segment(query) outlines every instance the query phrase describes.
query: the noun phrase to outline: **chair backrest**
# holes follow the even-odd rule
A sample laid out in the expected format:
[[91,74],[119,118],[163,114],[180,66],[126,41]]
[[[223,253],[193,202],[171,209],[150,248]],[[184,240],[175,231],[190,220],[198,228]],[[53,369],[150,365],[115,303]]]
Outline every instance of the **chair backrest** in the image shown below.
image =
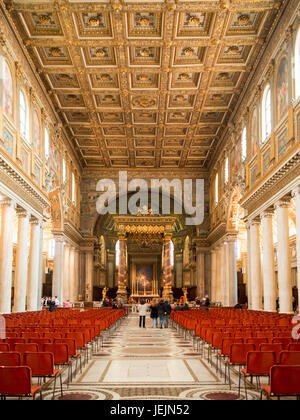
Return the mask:
[[300,344],[289,344],[288,349],[290,351],[296,351],[296,352],[300,351]]
[[268,343],[268,339],[266,338],[251,338],[247,339],[247,344],[254,344],[257,351],[258,349],[259,351],[259,346],[262,344]]
[[57,364],[64,364],[69,362],[69,356],[68,345],[66,344],[44,344],[43,349],[44,352],[48,352],[53,353],[54,357],[54,363]]
[[268,352],[252,351],[247,353],[247,371],[249,374],[261,376],[265,375],[269,375],[271,367],[275,365],[276,363],[276,353],[274,352]]
[[9,350],[9,344],[7,343],[0,343],[0,352],[8,352]]
[[46,344],[51,343],[51,340],[48,338],[30,338],[29,341],[29,343],[33,343],[38,345],[38,351],[41,352],[43,351],[43,345]]
[[285,350],[287,350],[289,345],[292,341],[292,339],[290,338],[284,338],[280,337],[282,338],[274,338],[272,342],[274,344],[282,344]]
[[21,354],[17,352],[1,352],[0,355],[0,366],[10,367],[13,366],[20,366],[21,364]]
[[300,367],[300,352],[284,351],[280,353],[280,365],[286,365],[284,366],[293,365],[299,365]]
[[231,363],[238,365],[246,365],[247,363],[247,354],[252,351],[255,351],[255,345],[253,344],[241,344],[237,343],[239,344],[232,344],[231,346],[230,355],[230,359]]
[[33,377],[41,377],[52,376],[54,372],[54,357],[53,353],[45,352],[29,353],[29,352],[24,354],[24,365],[29,366],[31,369]]
[[32,380],[31,375],[31,371],[29,367],[25,366],[18,367],[14,366],[15,367],[0,367],[0,394],[7,396],[14,396],[31,395],[31,386]]
[[14,351],[14,348],[15,344],[23,344],[21,343],[25,344],[25,339],[23,338],[6,338],[5,342],[8,344],[9,344],[10,350],[10,351]]
[[20,344],[15,344],[14,349],[15,351],[20,353],[23,354],[26,352],[38,352],[38,345],[35,343],[29,343],[23,344],[24,343]]
[[56,344],[67,344],[68,346],[69,356],[75,356],[76,354],[76,340],[71,338],[63,338],[61,339],[55,339],[54,342]]
[[74,333],[68,333],[66,334],[66,338],[68,338],[75,339],[76,343],[76,348],[79,349],[83,348],[85,344],[84,343],[84,337],[82,333],[78,333],[72,332]]
[[243,343],[243,339],[227,338],[225,339],[223,339],[222,344],[222,351],[221,349],[222,354],[226,356],[230,356],[231,345],[232,346],[234,344],[241,344]]
[[261,344],[260,347],[260,351],[261,351],[268,352],[266,351],[276,352],[277,354],[283,351],[283,344],[278,343],[276,344]]
[[299,382],[300,374],[300,366],[273,366],[271,370],[271,390],[272,394],[279,395],[300,395],[300,380]]

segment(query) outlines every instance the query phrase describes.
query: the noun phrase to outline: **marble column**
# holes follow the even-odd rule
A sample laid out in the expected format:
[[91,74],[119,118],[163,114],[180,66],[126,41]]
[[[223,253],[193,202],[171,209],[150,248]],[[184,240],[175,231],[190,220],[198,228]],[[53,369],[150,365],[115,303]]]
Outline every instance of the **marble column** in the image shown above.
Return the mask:
[[213,302],[217,302],[217,252],[214,248],[212,251],[211,249],[211,301]]
[[222,261],[222,254],[221,247],[219,246],[215,248],[216,250],[216,283],[215,302],[217,303],[221,303],[222,301],[222,277],[221,273]]
[[163,276],[163,297],[167,299],[172,299],[172,276],[171,255],[171,244],[172,236],[168,234],[166,234],[164,240],[164,245]]
[[0,203],[1,213],[2,214],[1,221],[0,251],[0,313],[11,313],[11,300],[12,278],[13,250],[13,241],[14,219],[14,210],[15,204],[10,200],[5,200]]
[[248,307],[249,309],[252,308],[252,296],[251,277],[251,241],[250,228],[250,224],[249,221],[246,225],[247,233],[247,291],[248,303]]
[[226,250],[225,245],[224,243],[220,245],[220,294],[220,301],[222,305],[222,306],[226,306],[226,279],[227,275],[226,262]]
[[33,219],[30,221],[31,227],[30,250],[29,255],[28,276],[27,299],[27,311],[36,311],[38,308],[37,302],[38,300],[38,288],[40,268],[40,221],[36,219]]
[[278,237],[277,259],[278,261],[278,282],[279,290],[280,312],[283,313],[292,313],[292,293],[291,270],[291,266],[289,244],[289,212],[290,200],[282,200],[276,205],[277,213]]
[[93,252],[92,250],[86,252],[86,282],[85,286],[86,294],[85,299],[90,302],[93,301],[93,283],[94,265]]
[[25,312],[26,306],[27,278],[28,280],[28,251],[29,229],[29,214],[24,210],[22,209],[17,211],[18,221],[18,241],[16,257],[16,266],[14,286],[14,305],[13,312]]
[[73,247],[70,248],[69,265],[69,298],[72,303],[74,303],[74,294],[75,270],[75,248]]
[[236,250],[237,245],[235,237],[228,237],[226,245],[226,268],[227,266],[226,285],[227,289],[226,294],[226,304],[230,307],[234,307],[238,302],[238,287],[237,270],[237,266],[236,262],[237,258],[237,248]]
[[63,285],[63,302],[70,300],[69,288],[70,276],[69,270],[70,246],[67,244],[65,244],[64,251],[64,266]]
[[293,195],[295,199],[296,215],[296,242],[297,262],[297,276],[298,296],[298,303],[300,306],[300,186],[299,186],[294,190]]
[[251,310],[262,310],[262,285],[261,262],[260,239],[260,220],[252,220],[250,228],[250,238],[251,246],[250,251],[251,257],[250,261],[251,265]]
[[196,267],[197,287],[197,296],[201,299],[204,297],[205,293],[205,254],[201,249],[197,249],[197,263]]
[[75,248],[74,255],[74,265],[75,269],[74,274],[74,283],[73,300],[74,302],[78,302],[79,292],[79,268],[80,270],[79,263],[79,251],[76,249]]
[[262,272],[263,278],[264,302],[264,310],[268,312],[276,312],[276,299],[277,295],[276,291],[275,270],[274,256],[273,233],[273,218],[274,212],[269,210],[263,213],[261,218],[262,224],[262,234],[263,256]]
[[60,303],[63,304],[63,296],[64,274],[64,238],[61,236],[56,236],[55,239],[55,254],[54,258],[53,279],[52,292],[53,296],[57,296]]

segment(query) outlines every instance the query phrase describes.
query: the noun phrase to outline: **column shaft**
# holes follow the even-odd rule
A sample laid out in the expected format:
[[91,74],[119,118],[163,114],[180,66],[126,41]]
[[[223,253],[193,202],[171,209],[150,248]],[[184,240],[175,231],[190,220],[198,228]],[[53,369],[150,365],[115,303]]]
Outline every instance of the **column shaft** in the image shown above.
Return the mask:
[[69,291],[69,276],[70,278],[69,271],[69,264],[70,250],[70,246],[67,244],[66,244],[64,252],[64,267],[63,286],[63,302],[70,300]]
[[18,213],[18,242],[16,258],[16,266],[14,286],[14,312],[24,312],[26,307],[26,294],[27,290],[28,268],[28,251],[29,229],[29,217],[27,213],[23,211],[22,213]]
[[251,239],[250,238],[251,245],[250,252],[251,256],[250,260],[251,266],[251,301],[252,301],[250,309],[255,310],[262,310],[262,287],[261,264],[260,239],[260,224],[257,220],[251,223],[250,231]]
[[217,254],[216,250],[212,250],[211,253],[211,298],[212,302],[217,302]]
[[0,313],[11,313],[11,299],[12,277],[13,249],[13,240],[14,218],[14,206],[11,201],[1,202],[2,213],[1,224],[0,249]]
[[289,202],[281,202],[277,207],[278,236],[278,248],[277,252],[278,258],[278,282],[279,290],[280,312],[283,313],[292,313],[292,295],[291,272],[291,266],[289,246]]
[[262,217],[263,259],[262,269],[263,277],[264,299],[264,310],[270,312],[276,312],[276,291],[274,255],[273,234],[273,228],[272,224],[273,220],[273,216],[272,213],[265,213]]
[[63,295],[64,273],[64,242],[63,238],[56,238],[55,241],[55,255],[54,260],[53,277],[53,281],[52,292],[53,296],[57,296],[61,304],[63,303]]
[[40,222],[36,220],[31,223],[31,230],[30,251],[29,258],[28,277],[27,300],[27,311],[35,311],[38,309],[37,305],[38,297],[38,287],[40,267]]
[[298,187],[294,193],[296,210],[296,237],[297,267],[297,276],[298,296],[298,305],[300,305],[300,186],[298,186]]
[[236,258],[237,260],[236,249],[236,240],[231,239],[227,241],[226,249],[227,263],[226,262],[227,268],[227,301],[228,306],[233,307],[238,303],[238,288],[237,269]]

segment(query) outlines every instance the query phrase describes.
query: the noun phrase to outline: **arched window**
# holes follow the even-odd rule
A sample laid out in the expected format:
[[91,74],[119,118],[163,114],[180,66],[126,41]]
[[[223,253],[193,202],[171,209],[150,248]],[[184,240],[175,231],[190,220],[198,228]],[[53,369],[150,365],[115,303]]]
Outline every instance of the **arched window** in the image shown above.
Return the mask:
[[219,201],[219,178],[218,174],[216,174],[215,181],[215,204],[217,205]]
[[49,132],[47,128],[45,128],[44,133],[44,149],[45,159],[47,159],[49,158],[50,150],[50,145]]
[[229,181],[229,158],[227,157],[226,156],[225,163],[224,173],[225,177],[225,183],[227,184]]
[[20,121],[19,124],[20,130],[20,134],[28,143],[28,110],[26,101],[24,93],[21,89],[20,91],[19,96],[19,117]]
[[116,256],[116,267],[119,267],[120,257],[120,241],[118,240],[116,244],[115,250]]
[[272,126],[272,118],[271,97],[271,90],[270,85],[267,85],[264,91],[262,103],[262,142],[264,143],[270,135],[271,134]]
[[3,74],[3,109],[4,113],[8,119],[12,121],[14,120],[13,113],[13,84],[12,75],[9,67],[6,61],[4,61]]
[[296,38],[295,51],[295,96],[297,100],[300,96],[300,27]]
[[244,161],[247,157],[247,128],[245,127],[242,134],[242,160]]

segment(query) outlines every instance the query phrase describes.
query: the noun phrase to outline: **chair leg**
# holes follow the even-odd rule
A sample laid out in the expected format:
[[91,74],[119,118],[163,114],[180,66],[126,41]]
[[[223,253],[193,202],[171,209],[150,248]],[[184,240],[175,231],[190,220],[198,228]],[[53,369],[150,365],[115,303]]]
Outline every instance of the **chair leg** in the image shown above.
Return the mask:
[[60,382],[61,396],[63,396],[63,387],[62,378],[62,374],[60,374]]
[[52,400],[56,399],[55,398],[56,383],[56,376],[54,380],[53,392],[53,396]]
[[240,399],[241,389],[241,366],[239,366],[239,390],[238,395]]
[[248,400],[247,387],[247,379],[245,374],[244,377],[244,382],[245,392],[245,396],[246,400]]

